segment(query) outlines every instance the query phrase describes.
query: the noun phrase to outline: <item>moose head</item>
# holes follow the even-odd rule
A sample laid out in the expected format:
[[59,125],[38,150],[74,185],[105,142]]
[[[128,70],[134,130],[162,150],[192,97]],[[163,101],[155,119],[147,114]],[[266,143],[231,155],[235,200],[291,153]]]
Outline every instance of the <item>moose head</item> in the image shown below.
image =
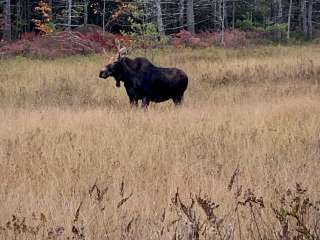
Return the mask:
[[[116,43],[117,51],[117,55],[112,57],[108,59],[107,64],[100,72],[99,77],[105,79],[111,76],[119,75],[118,71],[119,72],[120,71],[119,66],[119,64],[123,58],[127,57],[128,53],[128,51],[126,47],[121,47],[120,41],[118,39],[114,42]],[[116,86],[119,87],[121,86],[120,81],[120,79],[116,78]],[[104,48],[104,54],[107,55],[107,54]]]

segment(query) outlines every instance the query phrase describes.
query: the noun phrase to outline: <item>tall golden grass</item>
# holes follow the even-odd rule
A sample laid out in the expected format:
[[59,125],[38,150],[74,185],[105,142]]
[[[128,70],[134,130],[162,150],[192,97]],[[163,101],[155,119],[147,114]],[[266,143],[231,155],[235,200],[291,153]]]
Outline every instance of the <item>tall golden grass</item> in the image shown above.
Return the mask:
[[[98,79],[98,72],[105,62],[102,56],[74,57],[49,61],[20,58],[0,60],[0,203],[0,236],[4,239],[15,238],[30,238],[29,234],[7,229],[6,224],[11,218],[11,224],[17,221],[12,216],[25,218],[27,223],[45,231],[33,235],[38,239],[59,239],[73,234],[79,238],[100,239],[115,236],[122,238],[161,238],[158,232],[164,222],[160,220],[165,209],[169,212],[169,205],[178,188],[181,198],[187,202],[191,193],[203,193],[220,204],[219,213],[223,217],[233,204],[234,196],[227,188],[234,169],[239,169],[239,184],[254,191],[257,196],[263,196],[265,205],[276,204],[278,194],[294,187],[297,182],[308,188],[309,198],[320,199],[320,87],[320,48],[314,45],[301,47],[262,47],[247,49],[183,49],[156,50],[151,57],[157,65],[179,67],[189,75],[190,81],[183,107],[175,108],[172,103],[152,104],[148,111],[130,108],[124,88],[116,89],[112,78],[105,81]],[[246,225],[240,229],[243,239],[259,239],[258,235],[251,234]],[[175,220],[174,211],[165,217],[169,222]],[[65,230],[61,237],[57,232],[59,227]],[[233,239],[240,239],[237,233]],[[75,224],[82,225],[78,229]]]

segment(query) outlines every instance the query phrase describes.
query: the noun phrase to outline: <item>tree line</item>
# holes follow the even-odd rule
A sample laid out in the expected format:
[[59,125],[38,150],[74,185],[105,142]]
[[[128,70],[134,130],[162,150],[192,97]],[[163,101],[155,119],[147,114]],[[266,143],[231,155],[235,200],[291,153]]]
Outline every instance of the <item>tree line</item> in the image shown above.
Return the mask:
[[202,31],[213,31],[222,33],[227,30],[241,29],[247,31],[261,31],[274,30],[280,34],[279,38],[295,38],[312,39],[319,29],[320,21],[320,0],[125,0],[40,0],[0,0],[0,39],[9,40],[19,39],[24,32],[41,31],[71,30],[80,26],[95,25],[102,27],[102,31],[111,32],[132,31],[132,24],[154,26],[159,35],[163,36],[185,30],[194,33]]

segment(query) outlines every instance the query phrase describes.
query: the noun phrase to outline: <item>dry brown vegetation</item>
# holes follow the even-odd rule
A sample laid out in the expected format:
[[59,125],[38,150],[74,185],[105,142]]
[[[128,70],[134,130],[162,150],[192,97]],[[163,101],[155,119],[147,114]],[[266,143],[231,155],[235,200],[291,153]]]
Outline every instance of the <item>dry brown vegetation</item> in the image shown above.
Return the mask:
[[302,47],[264,47],[247,49],[165,50],[155,51],[152,56],[154,63],[165,66],[174,66],[184,69],[191,78],[183,107],[175,108],[171,102],[151,106],[148,111],[130,108],[124,89],[116,89],[114,80],[101,81],[97,76],[104,62],[102,56],[76,57],[47,61],[20,58],[0,60],[0,233],[2,239],[119,239],[295,239],[319,239],[319,211],[316,199],[320,199],[320,137],[320,47],[314,45]]

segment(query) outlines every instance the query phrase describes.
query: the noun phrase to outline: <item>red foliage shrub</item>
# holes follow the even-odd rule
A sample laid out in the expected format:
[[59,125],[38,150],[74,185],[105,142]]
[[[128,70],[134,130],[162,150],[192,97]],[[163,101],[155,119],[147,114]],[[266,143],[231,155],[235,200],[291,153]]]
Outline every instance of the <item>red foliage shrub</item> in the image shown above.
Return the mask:
[[189,44],[192,46],[196,46],[200,44],[201,43],[201,39],[197,37],[191,37],[189,40]]
[[[229,30],[225,32],[224,37],[224,46],[229,47],[243,47],[248,45],[248,40],[247,33],[243,31],[236,30],[230,31],[232,30]],[[220,38],[221,40],[221,37]]]
[[21,34],[21,40],[28,40],[32,41],[37,38],[41,36],[37,33],[35,32],[25,32]]
[[185,46],[192,47],[209,47],[213,45],[222,45],[225,47],[242,47],[247,45],[249,40],[249,36],[247,32],[236,30],[228,30],[224,32],[224,44],[221,40],[222,38],[220,32],[202,32],[198,34],[193,35],[187,31],[183,30],[178,33],[171,36],[171,44],[177,47]]
[[103,49],[110,50],[115,48],[115,39],[119,39],[123,45],[129,46],[131,40],[127,37],[108,33],[104,36],[98,32],[81,33],[79,32],[58,32],[54,34],[43,36],[38,35],[34,33],[27,33],[22,35],[21,40],[8,43],[8,42],[0,44],[0,56],[8,56],[23,55],[39,57],[46,57],[51,58],[60,57],[77,54],[89,54],[102,52]]
[[[102,52],[103,49],[110,50],[116,48],[115,43],[115,39],[119,39],[122,44],[126,46],[132,46],[133,42],[128,36],[110,34],[109,32],[102,36],[101,31],[74,31],[72,32],[57,32],[57,33],[44,36],[34,33],[25,33],[21,36],[21,40],[13,42],[0,42],[0,56],[8,56],[23,55],[39,57],[46,57],[50,58],[61,57],[76,54],[89,54]],[[227,47],[242,47],[247,45],[253,39],[260,38],[255,33],[236,30],[232,31],[228,30],[224,32],[224,44],[221,43],[221,33],[217,32],[204,32],[194,35],[187,31],[183,30],[176,34],[171,35],[170,42],[173,46],[178,47],[186,46],[196,48],[196,47],[205,48],[215,45]],[[138,47],[147,49],[149,46],[142,45]]]
[[171,43],[176,47],[186,46],[190,46],[190,39],[194,37],[193,36],[190,32],[183,30],[182,29],[179,33],[175,34],[172,35]]

